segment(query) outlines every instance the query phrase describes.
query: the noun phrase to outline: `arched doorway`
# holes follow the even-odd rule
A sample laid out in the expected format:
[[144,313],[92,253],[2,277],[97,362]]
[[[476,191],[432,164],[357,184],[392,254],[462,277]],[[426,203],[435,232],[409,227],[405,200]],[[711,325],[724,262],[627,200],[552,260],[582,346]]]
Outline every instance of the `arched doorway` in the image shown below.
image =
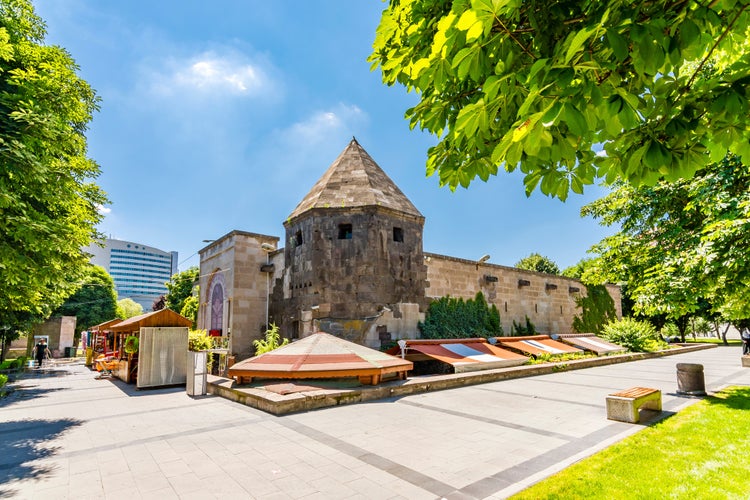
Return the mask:
[[210,287],[209,302],[209,326],[209,334],[213,336],[219,336],[223,335],[224,301],[225,296],[224,285],[224,280],[223,273],[217,271],[212,278]]

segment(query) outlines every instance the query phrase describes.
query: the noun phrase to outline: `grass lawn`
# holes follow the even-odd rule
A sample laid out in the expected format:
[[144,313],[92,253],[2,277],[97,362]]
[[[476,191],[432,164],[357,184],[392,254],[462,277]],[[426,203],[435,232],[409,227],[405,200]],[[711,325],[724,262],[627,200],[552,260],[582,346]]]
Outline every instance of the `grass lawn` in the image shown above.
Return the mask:
[[648,499],[663,498],[686,499],[750,499],[750,387],[732,387],[705,399],[654,425],[544,480],[512,497],[512,499],[578,499],[582,498],[611,499]]
[[[686,336],[686,343],[707,343],[724,345],[722,340],[715,337],[698,337],[694,339],[690,336]],[[742,342],[740,339],[727,339],[727,345],[732,346],[741,346]]]

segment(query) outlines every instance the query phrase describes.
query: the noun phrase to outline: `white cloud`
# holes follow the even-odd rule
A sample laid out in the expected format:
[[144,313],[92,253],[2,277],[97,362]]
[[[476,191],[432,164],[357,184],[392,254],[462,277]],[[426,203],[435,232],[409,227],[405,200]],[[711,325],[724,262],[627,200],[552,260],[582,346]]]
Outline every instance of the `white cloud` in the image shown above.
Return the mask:
[[112,211],[112,209],[108,207],[106,207],[100,204],[97,204],[96,207],[97,211],[102,214],[106,215],[111,213]]
[[361,122],[367,119],[366,115],[357,105],[348,105],[340,104],[332,110],[320,111],[305,119],[294,124],[278,133],[283,141],[298,145],[303,144],[307,146],[312,146],[329,141],[332,136],[337,136],[347,130],[352,130]]
[[146,71],[152,92],[164,97],[206,94],[219,97],[228,95],[244,97],[255,97],[273,88],[272,82],[262,63],[251,61],[249,57],[233,49],[225,49],[220,52],[210,51],[182,59],[171,59],[161,63],[161,69]]

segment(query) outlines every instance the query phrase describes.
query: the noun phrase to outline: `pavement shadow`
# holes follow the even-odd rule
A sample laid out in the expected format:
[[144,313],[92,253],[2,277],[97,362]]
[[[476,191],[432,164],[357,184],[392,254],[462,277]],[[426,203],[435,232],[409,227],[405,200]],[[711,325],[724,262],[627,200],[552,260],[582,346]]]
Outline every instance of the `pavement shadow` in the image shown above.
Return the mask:
[[103,379],[102,382],[109,382],[129,397],[138,397],[153,396],[161,394],[166,394],[186,391],[185,384],[166,386],[151,388],[144,388],[138,389],[134,383],[129,384],[115,377],[110,377],[107,379]]
[[8,483],[12,480],[34,479],[44,477],[55,470],[51,467],[33,463],[36,461],[53,455],[58,451],[57,447],[47,446],[46,443],[55,439],[64,432],[83,423],[76,419],[59,419],[55,420],[29,419],[27,420],[0,422],[0,497],[10,497],[18,493]]
[[48,394],[62,390],[62,388],[43,388],[33,385],[24,384],[22,380],[6,387],[6,395],[0,399],[0,408],[7,407],[22,401],[26,401],[47,395]]

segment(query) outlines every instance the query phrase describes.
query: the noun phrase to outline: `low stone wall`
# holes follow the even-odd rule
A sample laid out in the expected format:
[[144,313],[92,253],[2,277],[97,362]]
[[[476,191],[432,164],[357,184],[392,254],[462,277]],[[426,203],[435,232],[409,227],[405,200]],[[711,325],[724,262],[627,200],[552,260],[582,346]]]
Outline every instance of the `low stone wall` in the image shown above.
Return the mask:
[[352,389],[332,390],[325,389],[282,395],[256,388],[238,387],[233,380],[209,375],[207,392],[276,415],[281,415],[346,404],[356,403],[466,386],[471,385],[593,367],[661,357],[714,348],[717,344],[686,345],[668,350],[649,353],[633,353],[607,356],[554,363],[547,363],[508,368],[434,376],[388,382],[375,386],[363,386]]

